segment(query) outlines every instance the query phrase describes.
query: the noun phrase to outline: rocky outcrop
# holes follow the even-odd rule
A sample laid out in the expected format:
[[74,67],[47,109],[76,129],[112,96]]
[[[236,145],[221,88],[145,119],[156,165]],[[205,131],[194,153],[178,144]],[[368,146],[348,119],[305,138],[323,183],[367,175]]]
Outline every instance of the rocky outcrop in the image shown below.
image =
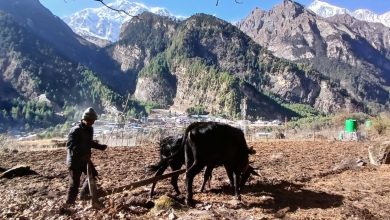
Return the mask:
[[386,164],[390,164],[390,141],[386,141],[379,143],[375,143],[368,148],[368,152],[370,161],[371,164],[376,165]]
[[154,77],[139,77],[138,80],[136,89],[134,95],[135,99],[145,102],[150,102],[159,105],[160,107],[167,108],[173,104],[173,99],[176,94],[176,86],[173,79],[169,80],[171,81],[162,80],[162,82],[158,82],[159,79]]
[[[318,72],[312,70],[308,67],[298,66],[283,59],[277,58],[261,47],[234,26],[215,17],[203,14],[197,14],[180,23],[169,46],[163,51],[165,62],[169,63],[169,73],[176,76],[177,87],[173,101],[173,108],[183,111],[190,107],[201,106],[213,114],[226,114],[234,117],[238,115],[245,114],[267,118],[278,118],[282,119],[287,115],[293,115],[264,94],[272,94],[287,102],[308,104],[326,113],[333,112],[345,107],[351,98],[338,88],[337,83],[326,78]],[[135,97],[145,101],[149,101],[162,104],[161,100],[166,98],[156,96],[167,92],[156,90],[166,87],[161,84],[162,80],[156,80],[139,75]],[[141,72],[150,72],[150,69],[157,69],[159,65],[152,61],[144,66]],[[248,112],[242,114],[242,106],[245,102],[248,106]],[[285,115],[277,113],[284,110]],[[264,111],[257,111],[252,109],[261,109]],[[147,48],[144,44],[138,46]],[[133,39],[138,37],[132,35]]]
[[140,71],[143,67],[149,63],[151,59],[159,53],[164,51],[168,46],[175,33],[177,23],[169,17],[160,16],[147,12],[145,12],[139,16],[139,19],[133,19],[123,25],[121,31],[122,29],[118,43],[108,47],[108,50],[111,55],[120,65],[122,71],[126,71],[130,70],[134,72]]
[[115,45],[112,51],[112,57],[120,64],[121,68],[122,71],[135,70],[139,70],[147,64],[150,59],[150,53],[148,53],[148,51],[143,50],[137,45],[133,45],[133,46],[117,44],[118,45]]
[[367,44],[368,43],[376,50],[384,54],[387,59],[390,59],[390,28],[378,23],[371,23],[362,21],[355,19],[349,15],[336,15],[327,19],[337,24],[342,24],[349,28],[352,32],[361,37],[367,40]]
[[190,62],[189,64],[180,64],[175,67],[175,73],[177,77],[178,83],[176,94],[174,99],[173,108],[183,111],[183,112],[190,107],[201,106],[207,111],[213,114],[224,114],[230,117],[234,117],[239,111],[239,105],[240,95],[237,87],[233,87],[227,82],[222,81],[221,77],[215,72],[209,72],[205,69],[203,69],[198,72],[193,72],[190,66],[195,64]]
[[[390,63],[388,50],[389,40],[389,28],[379,24],[373,24],[357,20],[347,15],[342,15],[330,18],[323,18],[306,9],[301,5],[290,0],[286,0],[281,4],[276,6],[268,12],[257,8],[236,26],[259,44],[273,52],[276,56],[297,62],[309,64],[314,68],[334,82],[339,82],[349,95],[360,102],[369,103],[379,103],[384,105],[390,101],[389,92],[387,87],[390,83]],[[330,87],[317,80],[317,89]],[[325,100],[333,97],[326,95]],[[341,104],[335,101],[334,106]],[[274,90],[280,88],[279,84]]]
[[0,59],[0,70],[3,74],[0,77],[4,85],[3,89],[9,88],[5,91],[11,91],[11,93],[0,93],[1,100],[8,100],[13,97],[21,96],[27,99],[33,99],[37,97],[37,86],[32,78],[32,74],[27,70],[21,67],[21,61],[15,56],[12,57]]

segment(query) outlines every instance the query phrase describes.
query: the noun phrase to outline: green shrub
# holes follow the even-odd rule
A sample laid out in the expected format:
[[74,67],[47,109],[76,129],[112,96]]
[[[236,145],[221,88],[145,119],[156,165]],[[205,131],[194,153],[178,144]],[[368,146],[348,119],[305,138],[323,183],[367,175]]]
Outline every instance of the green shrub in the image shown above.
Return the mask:
[[191,107],[187,109],[186,110],[187,115],[201,115],[208,114],[208,113],[203,106],[194,106],[196,107]]
[[372,128],[376,131],[378,135],[382,135],[386,133],[386,132],[390,127],[390,114],[388,113],[380,113],[380,114],[373,118],[372,121]]
[[301,129],[320,130],[326,128],[328,128],[332,126],[332,117],[330,116],[314,116],[312,117],[308,117],[296,119],[294,119],[289,122],[288,123],[288,128],[295,129]]
[[308,105],[304,104],[292,103],[294,104],[281,104],[285,107],[299,114],[300,116],[305,117],[312,117],[321,115],[321,113],[319,111],[312,107]]

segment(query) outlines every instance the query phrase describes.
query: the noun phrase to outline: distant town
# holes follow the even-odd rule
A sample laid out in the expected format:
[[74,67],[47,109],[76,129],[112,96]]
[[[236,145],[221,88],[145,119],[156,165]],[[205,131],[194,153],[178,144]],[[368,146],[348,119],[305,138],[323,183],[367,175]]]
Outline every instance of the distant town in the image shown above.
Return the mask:
[[[228,124],[238,128],[242,129],[246,136],[247,140],[251,141],[254,138],[271,138],[272,132],[282,126],[284,123],[278,120],[270,121],[265,121],[259,120],[255,121],[243,120],[231,120],[219,117],[208,115],[188,115],[180,113],[173,113],[168,110],[160,109],[154,109],[149,116],[140,118],[125,118],[119,113],[114,119],[108,115],[102,114],[93,126],[94,128],[94,139],[110,146],[133,146],[150,143],[158,143],[163,137],[181,135],[186,127],[193,122],[200,121],[214,121]],[[29,134],[19,133],[12,134],[13,137],[19,141],[24,141],[35,140],[39,138],[38,132],[28,133]],[[67,134],[61,138],[65,139]],[[74,122],[74,126],[79,122]]]
[[157,109],[152,111],[148,117],[143,117],[139,119],[126,119],[120,116],[116,117],[115,121],[101,120],[96,121],[94,125],[94,134],[96,139],[111,146],[133,146],[145,143],[155,143],[167,136],[173,136],[180,135],[189,124],[196,121],[214,121],[229,124],[235,127],[242,129],[248,138],[254,135],[259,138],[269,138],[271,135],[271,131],[270,127],[277,127],[282,125],[282,122],[278,120],[270,121],[262,121],[260,120],[252,122],[248,120],[237,120],[235,121],[209,115],[189,115],[174,113],[172,113],[168,110]]

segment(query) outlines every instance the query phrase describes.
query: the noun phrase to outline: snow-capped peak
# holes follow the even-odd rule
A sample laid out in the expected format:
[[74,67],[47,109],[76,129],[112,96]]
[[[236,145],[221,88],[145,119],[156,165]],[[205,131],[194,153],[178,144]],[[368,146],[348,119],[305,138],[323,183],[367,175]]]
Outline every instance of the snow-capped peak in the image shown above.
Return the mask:
[[376,14],[373,12],[367,9],[358,9],[352,12],[347,9],[335,6],[325,2],[323,2],[319,0],[314,0],[307,8],[311,10],[317,14],[323,17],[330,17],[339,14],[348,14],[354,17],[359,20],[370,22],[375,22],[384,24],[386,26],[390,27],[390,12],[380,15]]
[[329,17],[333,16],[337,14],[350,14],[350,11],[344,8],[339,7],[331,5],[331,4],[317,0],[314,0],[308,7],[308,8],[321,16],[325,17]]
[[128,11],[127,12],[132,15],[136,15],[145,11],[148,11],[157,14],[165,16],[172,16],[167,9],[159,7],[149,7],[144,4],[136,2],[129,2],[129,0],[118,0],[116,1],[108,4],[108,6],[109,6],[116,9]]
[[[93,39],[106,40],[113,42],[117,41],[119,37],[121,25],[133,18],[132,17],[120,12],[112,10],[105,6],[103,6],[96,8],[87,8],[68,16],[62,18],[73,30],[75,32],[89,40]],[[167,9],[158,7],[149,7],[141,3],[125,0],[118,0],[107,4],[110,7],[119,10],[123,10],[132,15],[137,15],[147,11],[160,15],[174,17]]]
[[376,22],[380,22],[379,15],[378,15],[371,11],[367,9],[357,9],[359,10],[355,10],[352,15],[356,18],[360,20],[367,21]]

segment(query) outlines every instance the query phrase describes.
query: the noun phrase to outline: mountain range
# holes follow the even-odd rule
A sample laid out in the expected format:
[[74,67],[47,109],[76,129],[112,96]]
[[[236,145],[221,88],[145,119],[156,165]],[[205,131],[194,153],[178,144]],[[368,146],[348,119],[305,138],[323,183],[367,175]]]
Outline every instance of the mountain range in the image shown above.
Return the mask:
[[310,109],[318,114],[325,114],[345,110],[363,110],[373,113],[389,107],[389,29],[383,25],[360,21],[348,15],[342,15],[325,18],[317,15],[299,4],[287,0],[267,12],[256,9],[236,26],[210,15],[197,14],[185,19],[177,19],[171,16],[159,15],[145,11],[138,15],[138,19],[131,19],[123,24],[117,40],[104,47],[99,47],[76,34],[61,20],[41,5],[38,0],[25,1],[6,0],[0,2],[0,82],[0,130],[6,130],[13,126],[47,126],[54,121],[58,123],[74,118],[78,108],[94,105],[99,111],[114,112],[127,110],[126,115],[138,116],[146,113],[150,106],[166,108],[181,112],[196,108],[212,114],[231,118],[268,119],[282,119],[302,116],[302,109]]
[[[103,6],[98,8],[88,8],[62,18],[72,29],[76,33],[88,40],[100,46],[104,46],[119,39],[120,29],[123,24],[133,18],[123,13],[118,13]],[[380,15],[366,9],[359,9],[351,12],[347,9],[334,6],[328,3],[317,0],[315,0],[307,7],[321,17],[329,17],[341,14],[348,14],[359,20],[370,22],[377,22],[389,27],[390,25],[390,12]],[[138,15],[145,11],[151,12],[160,15],[182,20],[186,17],[174,15],[166,9],[157,7],[149,7],[141,3],[133,2],[126,0],[119,0],[108,4],[110,7],[121,10],[125,10],[132,15]]]

